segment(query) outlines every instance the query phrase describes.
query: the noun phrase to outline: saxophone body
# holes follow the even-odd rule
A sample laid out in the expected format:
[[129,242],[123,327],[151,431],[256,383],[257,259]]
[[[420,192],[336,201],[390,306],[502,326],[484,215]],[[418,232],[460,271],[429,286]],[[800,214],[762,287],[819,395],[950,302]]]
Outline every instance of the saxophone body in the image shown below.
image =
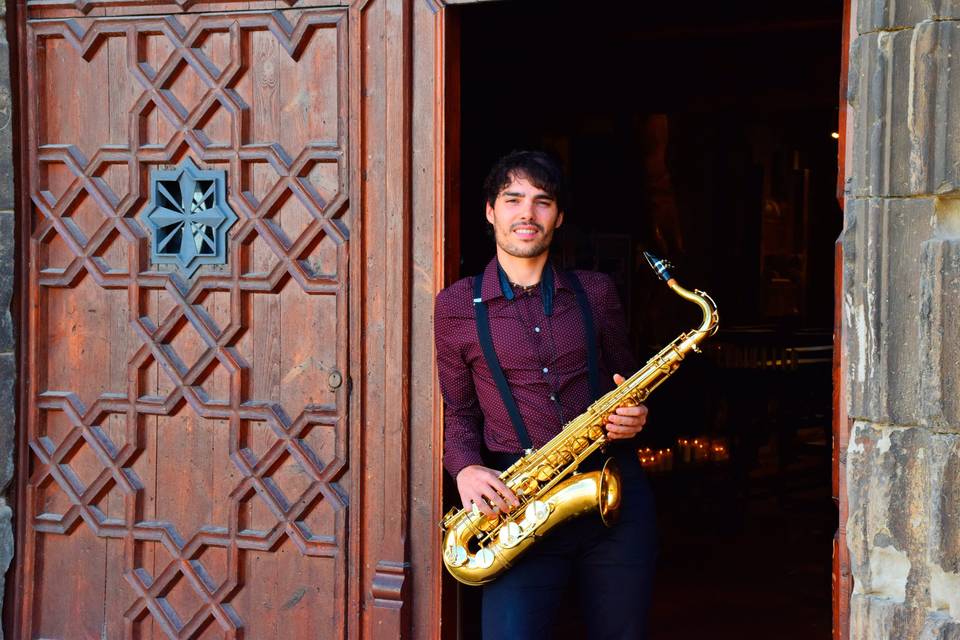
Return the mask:
[[679,336],[654,356],[638,371],[616,388],[595,401],[586,411],[564,426],[560,433],[539,449],[528,452],[499,476],[516,495],[521,504],[508,513],[490,519],[477,510],[451,509],[440,524],[443,531],[443,563],[452,576],[464,584],[480,585],[491,581],[514,564],[538,539],[566,520],[596,511],[608,527],[616,521],[621,499],[621,484],[619,472],[613,459],[608,459],[601,470],[578,474],[577,468],[587,457],[608,443],[604,426],[608,416],[619,407],[639,405],[661,384],[675,372],[690,351],[699,352],[698,344],[716,332],[718,325],[717,307],[705,292],[684,290],[669,273],[670,264],[645,253],[648,263],[676,294],[700,307],[703,319],[698,327]]

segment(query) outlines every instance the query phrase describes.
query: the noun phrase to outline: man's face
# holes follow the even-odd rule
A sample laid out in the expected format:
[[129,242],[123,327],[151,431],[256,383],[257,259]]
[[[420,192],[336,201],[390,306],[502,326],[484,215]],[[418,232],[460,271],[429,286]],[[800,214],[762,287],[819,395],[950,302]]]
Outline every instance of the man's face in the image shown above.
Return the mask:
[[525,177],[514,175],[510,184],[498,194],[493,207],[486,205],[486,219],[493,225],[496,243],[499,249],[514,257],[527,258],[539,256],[549,249],[552,239],[554,230],[562,224],[563,212],[559,211],[556,200],[546,192],[530,183]]

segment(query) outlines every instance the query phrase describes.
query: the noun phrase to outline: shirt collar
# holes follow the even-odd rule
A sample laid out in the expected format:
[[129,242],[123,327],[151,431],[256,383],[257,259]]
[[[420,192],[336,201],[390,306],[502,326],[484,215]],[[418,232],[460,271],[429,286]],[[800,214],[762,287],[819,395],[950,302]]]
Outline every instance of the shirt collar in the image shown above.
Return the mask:
[[[513,290],[505,273],[500,266],[495,256],[487,265],[482,275],[481,298],[483,302],[502,296],[508,300],[512,300],[514,296]],[[549,304],[551,310],[553,295],[558,290],[563,288],[572,290],[565,273],[555,267],[552,263],[548,262],[544,272],[543,283],[549,287],[549,302],[545,299],[545,305]]]

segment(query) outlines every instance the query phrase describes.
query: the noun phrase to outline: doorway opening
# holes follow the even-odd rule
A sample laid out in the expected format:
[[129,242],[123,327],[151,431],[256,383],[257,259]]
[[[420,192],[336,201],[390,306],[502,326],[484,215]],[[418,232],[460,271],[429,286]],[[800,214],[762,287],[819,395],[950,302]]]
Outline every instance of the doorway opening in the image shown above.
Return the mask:
[[[843,218],[836,199],[838,92],[841,57],[842,4],[833,1],[765,2],[610,3],[606,11],[563,0],[466,5],[457,9],[460,106],[453,158],[459,157],[459,217],[447,242],[457,256],[459,276],[479,273],[495,251],[483,213],[481,186],[487,170],[498,157],[514,149],[539,148],[554,152],[567,170],[573,199],[551,253],[559,267],[601,270],[618,284],[637,358],[643,361],[697,321],[700,313],[656,281],[641,257],[644,249],[671,260],[683,285],[709,292],[720,307],[721,331],[648,401],[651,421],[637,443],[657,498],[660,547],[651,623],[651,639],[736,638],[827,639],[831,631],[831,545],[838,518],[831,497],[831,388],[834,246]],[[458,602],[459,638],[479,638],[479,590],[446,584],[443,598]]]

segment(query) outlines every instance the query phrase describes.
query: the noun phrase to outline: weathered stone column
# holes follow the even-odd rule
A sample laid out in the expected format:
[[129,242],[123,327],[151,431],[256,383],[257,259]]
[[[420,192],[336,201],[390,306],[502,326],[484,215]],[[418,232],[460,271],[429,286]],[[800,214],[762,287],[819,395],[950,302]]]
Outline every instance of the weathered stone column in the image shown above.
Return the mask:
[[858,0],[856,24],[858,35],[851,44],[848,100],[853,109],[851,166],[844,233],[844,337],[849,415],[855,420],[847,456],[848,523],[847,534],[854,588],[851,604],[850,639],[960,640],[960,0]]

